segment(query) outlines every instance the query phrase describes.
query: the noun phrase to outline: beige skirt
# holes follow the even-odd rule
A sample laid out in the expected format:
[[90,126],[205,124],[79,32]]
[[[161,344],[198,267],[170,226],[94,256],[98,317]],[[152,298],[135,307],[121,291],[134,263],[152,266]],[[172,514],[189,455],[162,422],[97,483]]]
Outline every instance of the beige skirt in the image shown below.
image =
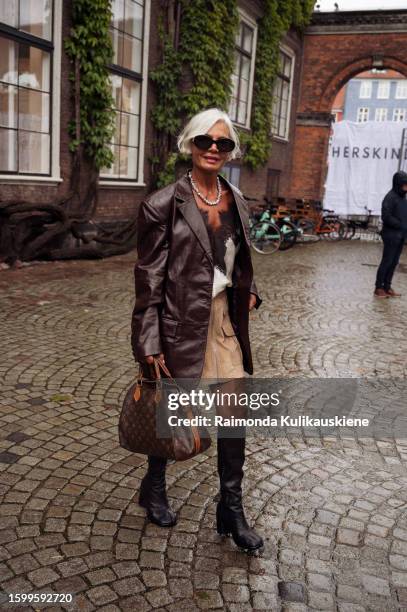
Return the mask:
[[228,309],[228,304],[226,291],[223,291],[212,299],[207,341],[203,371],[201,376],[203,379],[218,378],[239,378],[244,377],[243,360],[241,348],[230,320]]

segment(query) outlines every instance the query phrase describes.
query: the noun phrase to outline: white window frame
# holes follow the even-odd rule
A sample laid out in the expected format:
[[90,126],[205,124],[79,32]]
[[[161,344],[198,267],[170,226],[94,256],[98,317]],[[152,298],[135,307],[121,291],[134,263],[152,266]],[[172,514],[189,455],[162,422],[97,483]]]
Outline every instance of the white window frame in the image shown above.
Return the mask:
[[357,112],[356,122],[359,123],[363,123],[369,121],[370,111],[371,110],[367,107],[358,107]]
[[[372,81],[368,79],[364,79],[360,81],[359,98],[362,99],[370,99],[372,96]],[[368,91],[364,91],[364,88],[368,89],[366,90]]]
[[375,109],[375,121],[378,122],[382,122],[387,121],[388,117],[388,109],[385,107],[380,107]]
[[399,80],[396,82],[396,86],[395,99],[407,99],[407,79],[405,80]]
[[54,0],[53,29],[53,43],[54,47],[51,64],[52,68],[51,83],[52,99],[50,112],[51,116],[51,135],[50,168],[51,172],[50,176],[11,174],[0,174],[0,182],[3,184],[8,183],[39,184],[56,184],[62,182],[60,167],[60,116],[61,94],[61,60],[62,38],[62,22],[63,0]]
[[138,176],[138,181],[114,179],[116,178],[107,179],[108,175],[100,174],[100,178],[98,184],[103,187],[108,187],[112,189],[117,188],[145,187],[144,174],[145,135],[146,127],[147,101],[148,79],[148,59],[150,31],[151,0],[144,0],[144,20],[143,43],[142,70],[141,93],[140,118],[139,145]]
[[397,108],[393,109],[393,121],[398,122],[403,122],[407,120],[407,109],[405,108]]
[[390,95],[390,85],[392,83],[388,80],[383,79],[378,81],[377,92],[377,99],[389,99]]
[[249,27],[253,29],[253,48],[251,60],[249,86],[247,108],[246,123],[244,124],[233,121],[234,125],[248,129],[250,129],[252,104],[253,92],[254,75],[256,54],[257,42],[257,35],[258,29],[257,22],[247,12],[240,8],[238,8],[239,20],[239,24],[241,20],[246,23]]
[[289,47],[280,43],[279,48],[280,50],[291,58],[291,63],[290,84],[287,110],[286,125],[285,136],[278,135],[271,132],[272,138],[283,142],[289,142],[291,120],[292,102],[293,88],[294,80],[295,58],[296,60],[295,52]]

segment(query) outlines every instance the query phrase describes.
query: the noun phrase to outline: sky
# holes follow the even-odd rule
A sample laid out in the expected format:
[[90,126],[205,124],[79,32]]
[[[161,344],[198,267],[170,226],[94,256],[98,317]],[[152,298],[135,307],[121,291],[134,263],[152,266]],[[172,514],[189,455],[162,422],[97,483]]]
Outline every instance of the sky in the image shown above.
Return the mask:
[[407,9],[407,0],[319,0],[315,3],[320,5],[320,11],[331,11],[335,10],[334,5],[336,1],[339,6],[339,10],[366,10],[389,9],[398,8]]

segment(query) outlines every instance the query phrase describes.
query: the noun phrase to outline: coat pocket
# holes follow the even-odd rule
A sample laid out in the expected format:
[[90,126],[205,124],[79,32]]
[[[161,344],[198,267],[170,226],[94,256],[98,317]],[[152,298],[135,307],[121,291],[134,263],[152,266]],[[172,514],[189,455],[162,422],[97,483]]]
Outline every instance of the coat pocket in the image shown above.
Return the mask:
[[167,317],[162,317],[160,321],[160,332],[163,337],[170,338],[175,338],[177,332],[178,322],[172,319],[166,318]]

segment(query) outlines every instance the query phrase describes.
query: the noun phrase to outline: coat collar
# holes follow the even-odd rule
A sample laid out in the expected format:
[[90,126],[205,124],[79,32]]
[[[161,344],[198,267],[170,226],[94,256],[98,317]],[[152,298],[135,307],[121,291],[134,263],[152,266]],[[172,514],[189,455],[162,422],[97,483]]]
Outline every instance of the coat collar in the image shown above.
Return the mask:
[[[209,260],[213,264],[213,257],[211,245],[206,227],[193,195],[191,185],[186,172],[176,183],[174,195],[176,200],[177,207],[181,212],[202,246]],[[249,219],[246,202],[241,192],[233,185],[223,177],[222,178],[233,194],[246,241],[248,242],[249,224]]]

